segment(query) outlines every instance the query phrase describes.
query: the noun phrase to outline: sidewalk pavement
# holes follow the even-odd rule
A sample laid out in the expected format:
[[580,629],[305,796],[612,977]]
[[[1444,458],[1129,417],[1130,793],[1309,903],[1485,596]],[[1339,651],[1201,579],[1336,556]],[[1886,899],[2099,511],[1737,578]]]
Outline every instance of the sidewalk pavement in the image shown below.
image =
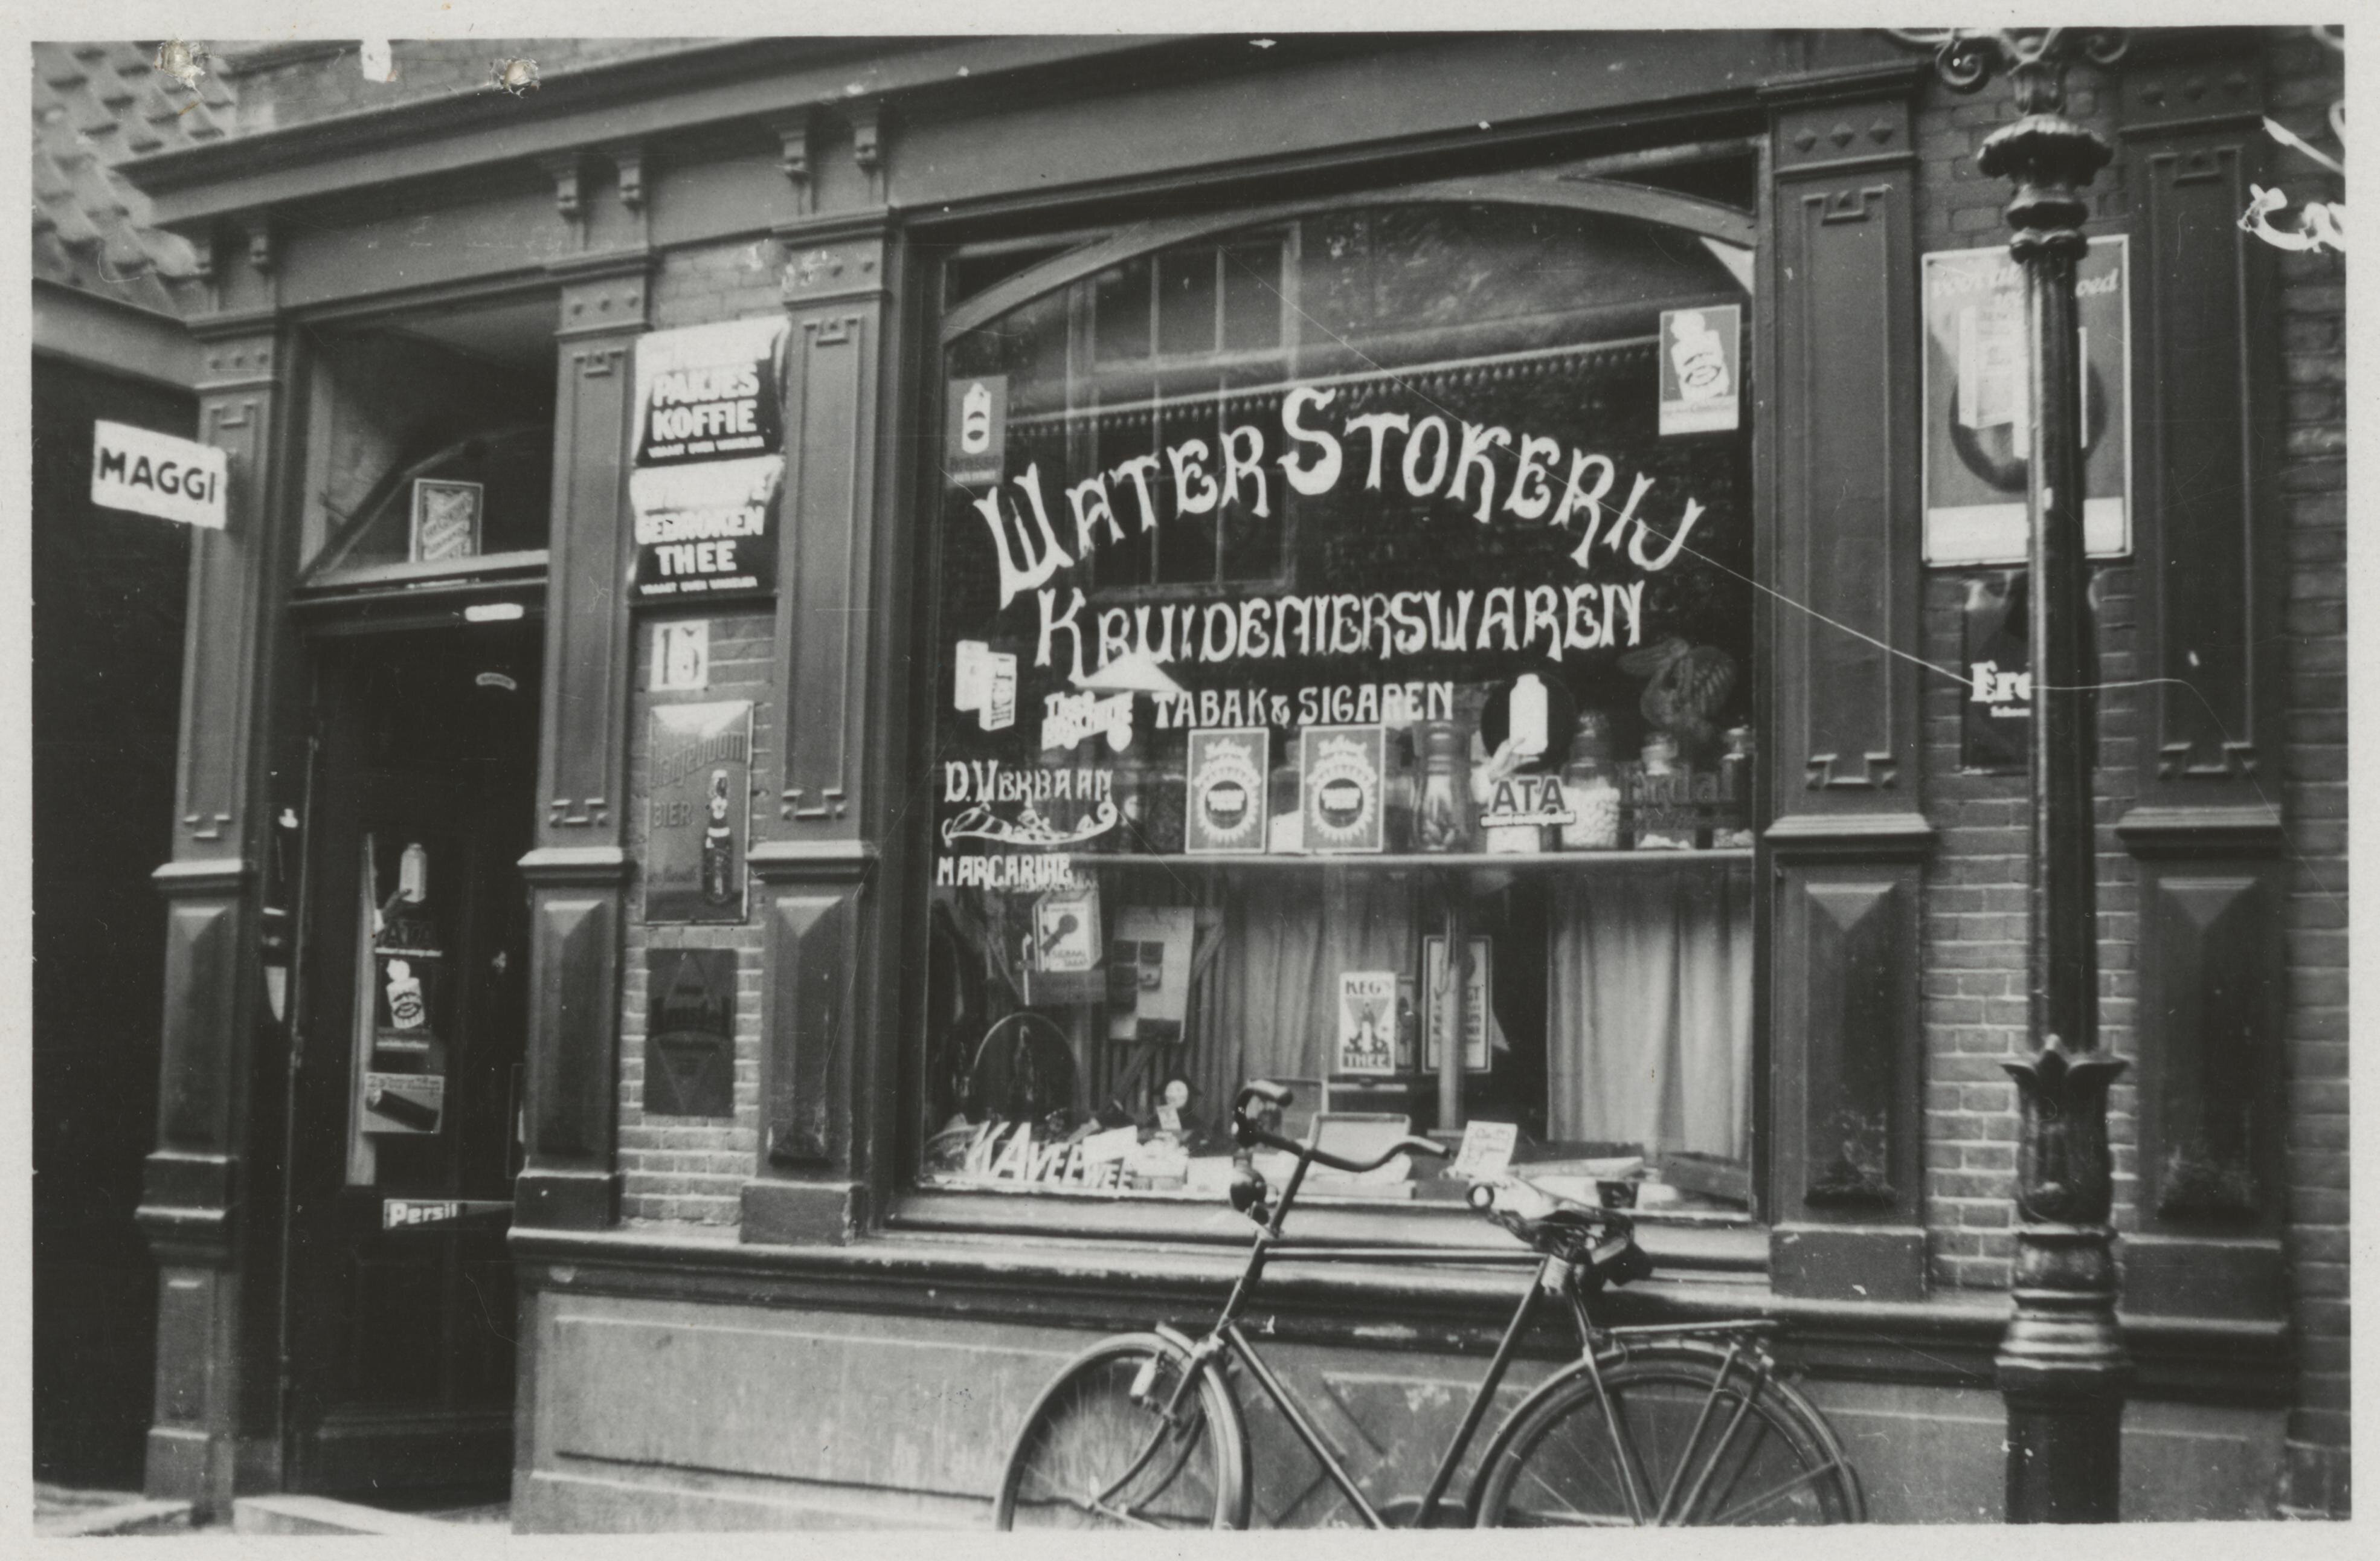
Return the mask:
[[[418,1536],[448,1525],[509,1527],[509,1501],[403,1512],[318,1496],[261,1495],[236,1499],[230,1531],[246,1534],[346,1533]],[[34,1534],[41,1537],[192,1533],[189,1502],[148,1500],[136,1492],[82,1489],[36,1482]]]

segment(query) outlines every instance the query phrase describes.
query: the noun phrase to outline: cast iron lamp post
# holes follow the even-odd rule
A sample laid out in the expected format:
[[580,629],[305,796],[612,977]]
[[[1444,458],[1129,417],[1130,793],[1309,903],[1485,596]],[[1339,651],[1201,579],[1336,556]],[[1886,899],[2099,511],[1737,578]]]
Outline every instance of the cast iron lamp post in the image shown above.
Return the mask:
[[2031,446],[2027,492],[2033,685],[2028,977],[2030,1058],[2006,1064],[2021,1096],[2013,1313],[1996,1361],[2009,1421],[2005,1514],[2008,1522],[2106,1522],[2119,1518],[2121,1417],[2130,1368],[2117,1321],[2106,1108],[2108,1088],[2126,1064],[2097,1050],[2093,699],[2096,660],[2087,594],[2075,265],[2085,251],[2083,189],[2113,154],[2104,139],[2062,116],[2065,70],[2078,57],[2110,66],[2124,53],[2123,34],[2100,29],[1895,33],[1900,41],[1934,49],[1937,75],[1955,91],[1975,91],[1997,71],[2009,75],[2021,116],[1984,140],[1976,165],[2011,183],[2010,252],[2023,272],[2029,340]]

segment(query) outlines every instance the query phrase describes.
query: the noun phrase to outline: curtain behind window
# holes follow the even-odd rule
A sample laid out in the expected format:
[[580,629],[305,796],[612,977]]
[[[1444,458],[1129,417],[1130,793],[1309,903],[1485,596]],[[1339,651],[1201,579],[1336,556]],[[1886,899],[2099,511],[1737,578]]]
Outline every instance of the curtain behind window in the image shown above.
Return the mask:
[[1751,1081],[1753,916],[1749,873],[1682,867],[1563,879],[1556,884],[1549,982],[1548,1128],[1555,1139],[1643,1145],[1648,1153],[1678,1149],[1736,1159],[1746,1157]]

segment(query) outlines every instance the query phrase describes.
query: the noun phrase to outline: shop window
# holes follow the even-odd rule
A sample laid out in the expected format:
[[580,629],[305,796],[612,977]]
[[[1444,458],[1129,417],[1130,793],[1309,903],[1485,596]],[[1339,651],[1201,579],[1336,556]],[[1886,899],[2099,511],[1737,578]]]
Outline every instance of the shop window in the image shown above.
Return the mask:
[[407,575],[466,572],[546,547],[552,491],[556,307],[551,297],[419,316],[367,328],[320,331],[312,339],[305,519],[309,571],[322,582],[400,567]]
[[[1293,1128],[1342,1138],[1508,1121],[1537,1173],[1658,1210],[1744,1211],[1752,1091],[1753,562],[1743,251],[1702,233],[1562,207],[1415,202],[1337,210],[1144,254],[1064,283],[955,336],[946,353],[950,409],[934,562],[931,893],[923,1178],[928,1184],[1093,1198],[1221,1199],[1232,1172],[1225,1114],[1242,1082],[1269,1077],[1296,1091]],[[1374,1183],[1309,1183],[1316,1195],[1402,1201],[1461,1193],[1401,1163]]]

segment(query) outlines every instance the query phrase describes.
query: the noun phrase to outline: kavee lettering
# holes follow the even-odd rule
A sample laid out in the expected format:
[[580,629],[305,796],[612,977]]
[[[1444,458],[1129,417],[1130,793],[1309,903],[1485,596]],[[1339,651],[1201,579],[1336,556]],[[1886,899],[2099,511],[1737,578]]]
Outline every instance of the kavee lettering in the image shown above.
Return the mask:
[[1497,651],[1536,652],[1559,665],[1572,653],[1639,645],[1644,638],[1644,579],[1623,583],[1592,581],[1464,590],[1268,596],[1105,607],[1090,621],[1083,591],[1071,587],[1062,611],[1056,587],[1038,590],[1039,625],[1034,666],[1048,667],[1062,635],[1072,681],[1084,680],[1087,643],[1099,669],[1129,654],[1158,663],[1223,664],[1286,658],[1350,657],[1386,661],[1433,652]]
[[[1668,569],[1687,548],[1705,506],[1688,495],[1671,510],[1652,473],[1634,472],[1614,507],[1621,475],[1613,458],[1536,433],[1436,415],[1372,412],[1329,421],[1340,392],[1330,387],[1298,385],[1282,396],[1277,443],[1269,445],[1264,426],[1245,421],[1224,428],[1218,442],[1196,436],[1067,482],[1062,475],[1046,483],[1038,463],[973,502],[995,553],[1002,609],[1104,549],[1157,530],[1169,519],[1237,509],[1258,520],[1274,516],[1269,467],[1297,494],[1320,497],[1347,481],[1380,492],[1393,472],[1408,497],[1441,497],[1481,525],[1503,516],[1580,534],[1572,561],[1591,573],[1597,563],[1597,545],[1650,573]],[[1071,518],[1062,537],[1053,514]]]

